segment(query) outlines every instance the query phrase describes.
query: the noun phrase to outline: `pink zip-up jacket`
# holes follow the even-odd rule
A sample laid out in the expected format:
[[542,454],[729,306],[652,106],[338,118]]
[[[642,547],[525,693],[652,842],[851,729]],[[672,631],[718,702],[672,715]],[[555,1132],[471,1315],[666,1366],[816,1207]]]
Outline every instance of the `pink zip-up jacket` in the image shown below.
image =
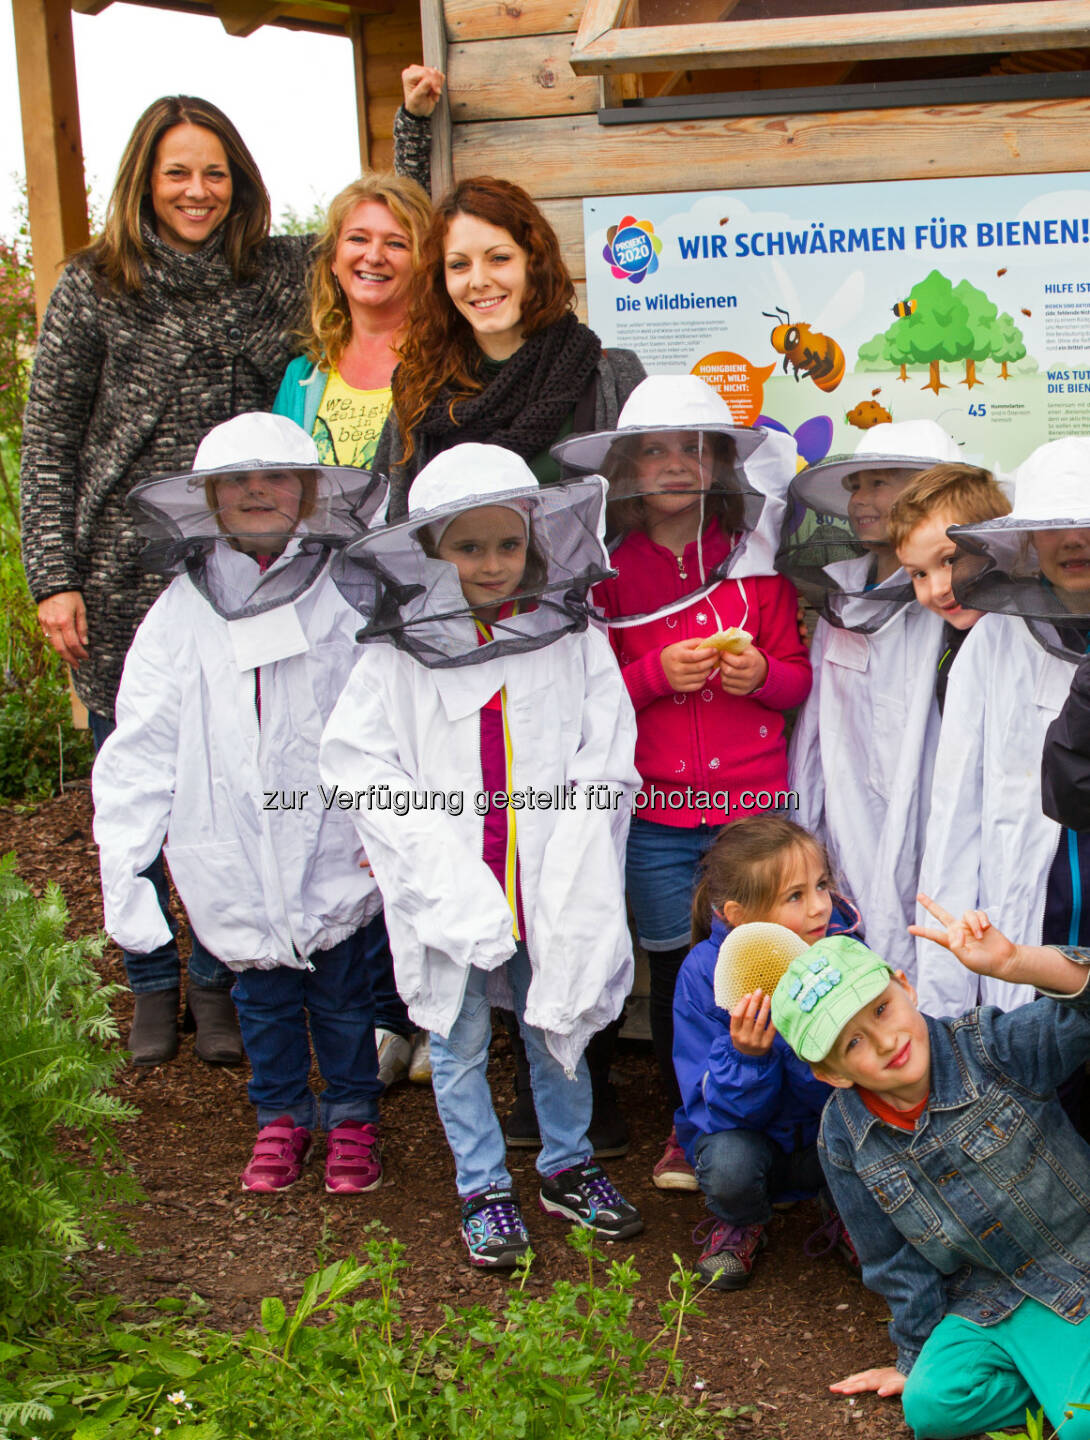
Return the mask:
[[[785,577],[772,575],[722,581],[712,592],[667,616],[608,631],[637,719],[636,767],[644,783],[634,811],[639,818],[676,826],[718,825],[785,802],[745,797],[788,789],[783,712],[803,702],[811,687],[811,666],[797,627],[797,592]],[[606,616],[627,616],[660,609],[691,593],[699,562],[697,541],[690,542],[680,559],[637,529],[624,538],[611,557],[619,576],[595,586],[594,597]],[[716,670],[699,692],[675,693],[669,685],[660,658],[661,650],[677,641],[709,635],[735,625],[747,629],[770,667],[763,685],[747,697],[724,693]],[[713,520],[703,536],[704,568],[713,569],[728,556],[733,540]],[[692,803],[701,791],[718,804]]]

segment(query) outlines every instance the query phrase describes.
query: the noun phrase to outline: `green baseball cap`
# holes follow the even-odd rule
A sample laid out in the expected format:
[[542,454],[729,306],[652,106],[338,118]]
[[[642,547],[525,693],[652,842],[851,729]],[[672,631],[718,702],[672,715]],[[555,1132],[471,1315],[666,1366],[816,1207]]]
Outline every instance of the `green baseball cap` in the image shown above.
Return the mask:
[[856,939],[844,935],[822,938],[792,961],[778,983],[772,997],[771,1018],[776,1029],[800,1059],[816,1064],[827,1057],[842,1030],[857,1012],[880,995],[890,982],[892,972],[886,962]]

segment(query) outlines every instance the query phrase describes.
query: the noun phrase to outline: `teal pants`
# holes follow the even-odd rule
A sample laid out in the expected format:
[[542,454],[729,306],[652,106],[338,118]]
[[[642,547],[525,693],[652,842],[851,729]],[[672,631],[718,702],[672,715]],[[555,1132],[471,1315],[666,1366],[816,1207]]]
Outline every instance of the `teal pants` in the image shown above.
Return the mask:
[[1055,1429],[1062,1427],[1061,1440],[1090,1440],[1090,1411],[1073,1411],[1069,1420],[1064,1417],[1072,1402],[1090,1404],[1090,1318],[1076,1326],[1027,1297],[1009,1317],[988,1328],[948,1314],[929,1336],[910,1375],[902,1397],[905,1420],[919,1440],[953,1440],[991,1430],[1024,1428],[1026,1411],[1041,1408]]

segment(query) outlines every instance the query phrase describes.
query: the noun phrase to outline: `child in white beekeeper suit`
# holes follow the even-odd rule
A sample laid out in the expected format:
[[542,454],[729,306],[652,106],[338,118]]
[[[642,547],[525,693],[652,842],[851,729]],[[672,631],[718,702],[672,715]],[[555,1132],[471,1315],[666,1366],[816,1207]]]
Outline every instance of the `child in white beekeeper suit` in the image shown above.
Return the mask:
[[542,489],[523,459],[499,447],[465,443],[440,454],[423,469],[410,490],[408,520],[366,536],[340,559],[338,581],[359,585],[375,618],[360,632],[366,648],[326,728],[320,755],[323,777],[354,796],[353,815],[384,896],[398,985],[414,1022],[430,1030],[434,1094],[455,1162],[463,1238],[473,1265],[510,1269],[529,1246],[528,1236],[505,1162],[505,1146],[486,1077],[492,1002],[516,1011],[526,1044],[543,1147],[537,1161],[542,1206],[610,1240],[641,1231],[643,1222],[592,1160],[587,1135],[593,1093],[583,1052],[588,1038],[619,1015],[633,972],[623,896],[623,856],[632,796],[637,788],[634,715],[607,641],[588,621],[586,589],[609,572],[602,541],[603,481],[597,479]]
[[896,498],[917,474],[939,463],[960,459],[955,441],[933,421],[880,424],[865,432],[853,457],[830,459],[808,467],[796,477],[778,566],[821,611],[810,650],[814,684],[797,722],[789,751],[789,783],[799,797],[798,823],[824,838],[833,870],[861,912],[868,942],[897,967],[915,974],[915,949],[906,927],[913,921],[934,754],[941,724],[933,688],[943,621],[919,605],[887,535],[888,512]]
[[[949,534],[970,557],[954,566],[954,594],[963,605],[986,612],[971,631],[952,670],[934,772],[934,783],[919,888],[929,894],[941,892],[955,910],[986,908],[997,927],[1031,944],[1084,945],[1090,937],[1090,835],[1063,828],[1042,812],[1040,774],[1045,732],[1066,700],[1074,673],[1090,642],[1090,437],[1069,437],[1039,446],[1015,473],[1012,513],[974,525],[952,527]],[[917,972],[920,1007],[933,1015],[956,1015],[980,1002],[1007,1010],[1033,998],[1032,988],[974,976],[935,947],[920,940]]]
[[[237,974],[233,993],[252,1074],[249,1091],[260,1130],[242,1177],[242,1189],[269,1194],[298,1180],[317,1122],[327,1131],[326,1190],[350,1195],[380,1184],[377,1060],[372,1025],[368,966],[385,945],[380,898],[348,816],[319,802],[317,752],[323,726],[357,657],[358,613],[347,604],[328,575],[331,551],[361,533],[383,494],[366,470],[318,466],[314,440],[286,418],[255,413],[238,417],[211,430],[197,451],[193,472],[146,481],[131,496],[149,567],[177,574],[140,625],[127,658],[117,700],[117,727],[102,747],[94,766],[95,837],[100,849],[106,928],[123,949],[150,952],[166,938],[167,925],[144,870],[166,839],[171,873],[196,933]],[[317,1100],[309,1087],[308,1022],[325,1089]]]

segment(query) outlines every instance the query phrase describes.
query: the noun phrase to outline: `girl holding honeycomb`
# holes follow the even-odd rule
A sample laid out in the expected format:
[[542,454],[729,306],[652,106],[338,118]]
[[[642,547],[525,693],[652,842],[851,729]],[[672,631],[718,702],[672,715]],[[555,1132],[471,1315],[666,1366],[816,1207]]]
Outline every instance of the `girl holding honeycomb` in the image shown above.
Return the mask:
[[[693,1236],[704,1247],[695,1268],[713,1289],[737,1289],[747,1285],[774,1206],[823,1189],[816,1143],[819,1119],[830,1089],[780,1039],[769,1019],[771,992],[792,957],[828,934],[858,934],[859,914],[833,891],[825,849],[808,832],[781,815],[746,817],[724,828],[703,860],[693,905],[692,948],[679,972],[674,999],[674,1064],[682,1099],[675,1117],[677,1137],[693,1167],[711,1215]],[[850,1244],[837,1217],[829,1214],[829,1242],[851,1258]]]

